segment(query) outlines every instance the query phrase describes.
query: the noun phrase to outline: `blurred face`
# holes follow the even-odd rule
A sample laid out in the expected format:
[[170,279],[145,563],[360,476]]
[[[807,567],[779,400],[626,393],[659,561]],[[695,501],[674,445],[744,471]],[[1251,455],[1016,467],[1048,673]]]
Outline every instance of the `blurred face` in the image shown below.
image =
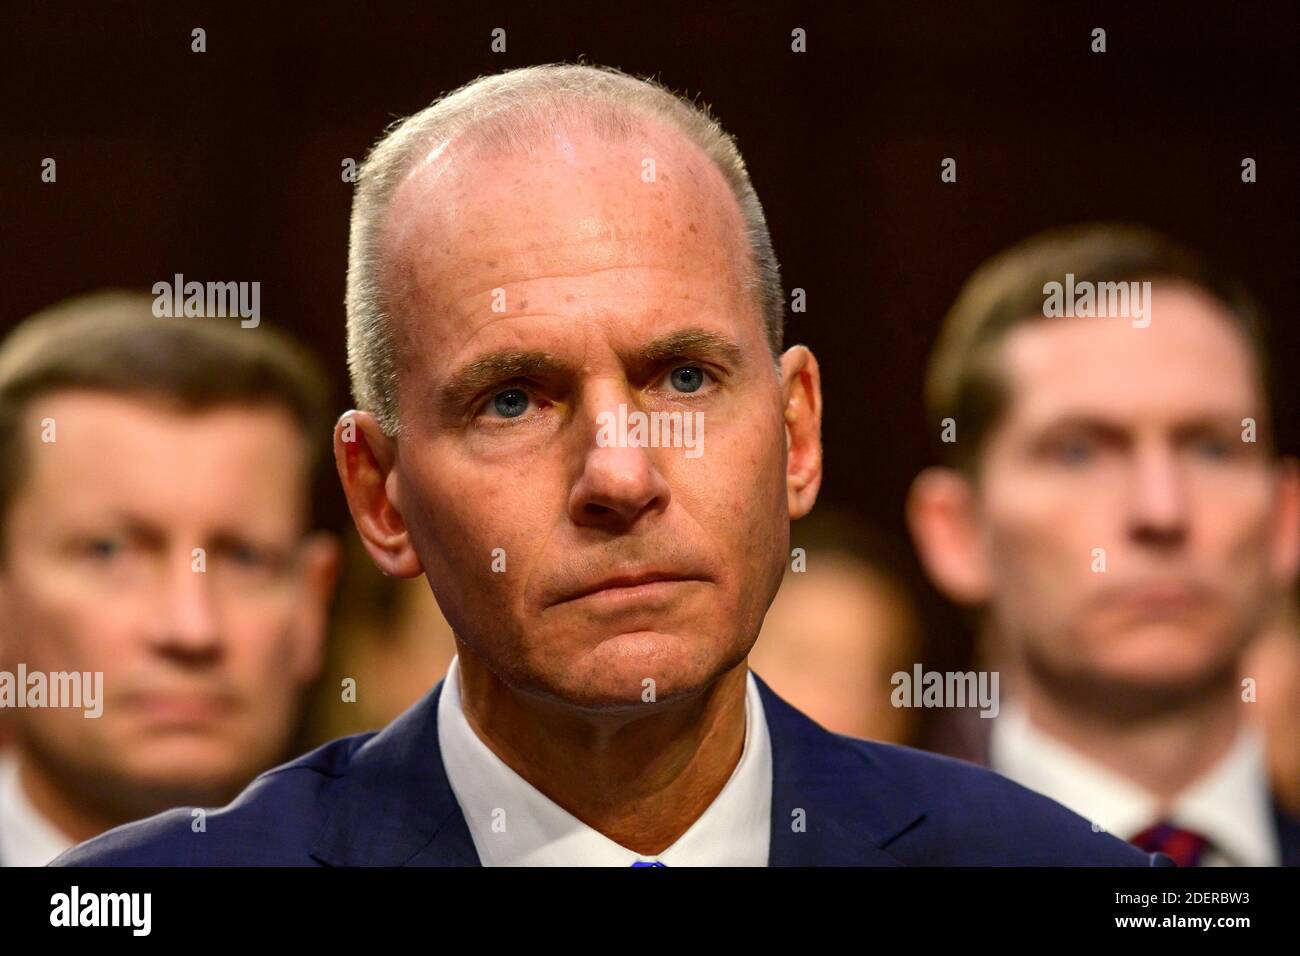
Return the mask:
[[1294,813],[1300,806],[1300,707],[1296,706],[1300,699],[1300,617],[1294,605],[1272,618],[1251,645],[1242,663],[1241,674],[1255,681],[1256,699],[1241,705],[1249,717],[1260,721],[1265,733],[1273,787],[1279,801]]
[[[385,472],[383,502],[369,496],[350,445],[335,442],[352,509],[373,556],[390,574],[425,572],[455,632],[501,681],[517,690],[592,709],[640,705],[648,678],[659,700],[698,691],[745,658],[782,575],[790,511],[810,507],[820,471],[815,419],[820,410],[815,363],[805,349],[794,349],[776,370],[753,296],[739,287],[746,256],[740,214],[716,170],[672,134],[651,128],[644,137],[623,144],[561,134],[534,157],[475,156],[456,143],[418,165],[394,198],[388,224],[392,266],[387,279],[402,303],[399,406],[401,432],[391,450],[368,416],[358,416]],[[620,404],[630,413],[696,415],[703,424],[702,455],[682,447],[601,441],[601,413],[618,414]],[[643,181],[646,157],[655,159],[655,182]],[[400,524],[386,524],[388,503],[400,514]],[[796,473],[787,476],[787,442]]]
[[[80,709],[10,710],[19,741],[42,768],[74,792],[95,794],[125,815],[178,804],[221,801],[283,754],[301,687],[316,671],[332,543],[303,539],[303,442],[290,415],[270,407],[230,407],[194,414],[108,393],[69,391],[38,398],[27,411],[26,474],[8,515],[0,580],[0,649],[8,671],[24,661],[29,671],[103,671],[103,716],[87,720]],[[56,441],[40,442],[43,418],[54,420]],[[195,571],[195,548],[204,548],[202,571]]]
[[1188,693],[1230,676],[1272,593],[1294,570],[1294,534],[1285,527],[1295,514],[1280,492],[1280,471],[1265,444],[1243,442],[1243,418],[1265,421],[1266,412],[1247,344],[1217,301],[1186,285],[1154,285],[1149,328],[1135,328],[1125,319],[1089,318],[1039,321],[1023,325],[1008,336],[1001,354],[1011,401],[1003,419],[990,436],[976,493],[977,531],[994,623],[1041,673],[1073,686],[1104,685]]
[[750,666],[783,698],[831,731],[862,738],[906,742],[913,712],[890,705],[891,676],[900,669],[911,671],[915,639],[911,615],[892,587],[866,566],[854,560],[830,558],[816,561],[806,572],[788,574],[764,622],[761,635],[750,657]]
[[358,687],[381,687],[383,694],[362,694],[347,707],[356,713],[356,726],[368,729],[385,726],[416,702],[445,675],[456,652],[454,636],[427,584],[422,579],[404,580],[389,580],[397,586],[392,598],[397,610],[391,621],[369,621],[359,628],[352,640],[343,639],[340,674],[355,678]]

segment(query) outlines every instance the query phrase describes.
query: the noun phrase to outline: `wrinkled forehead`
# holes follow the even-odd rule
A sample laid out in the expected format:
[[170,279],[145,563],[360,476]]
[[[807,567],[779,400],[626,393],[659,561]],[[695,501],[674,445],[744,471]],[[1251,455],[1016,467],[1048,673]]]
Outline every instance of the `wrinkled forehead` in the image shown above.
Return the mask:
[[623,138],[609,139],[589,130],[560,127],[537,134],[527,148],[503,152],[490,141],[467,136],[431,148],[415,164],[392,198],[385,223],[386,285],[398,311],[396,337],[434,338],[449,347],[474,335],[479,325],[500,318],[503,298],[506,315],[522,301],[539,307],[548,295],[609,294],[615,283],[598,281],[602,274],[669,295],[711,298],[713,310],[749,313],[751,257],[740,207],[715,164],[680,134],[650,120]]

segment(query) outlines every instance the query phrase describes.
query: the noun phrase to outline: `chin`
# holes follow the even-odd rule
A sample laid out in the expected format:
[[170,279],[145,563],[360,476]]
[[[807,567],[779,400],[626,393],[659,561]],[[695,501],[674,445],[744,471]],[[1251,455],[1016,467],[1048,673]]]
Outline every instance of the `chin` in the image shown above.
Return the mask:
[[153,780],[161,787],[179,787],[192,786],[204,790],[227,786],[231,780],[248,781],[265,766],[250,764],[250,759],[260,753],[262,748],[250,742],[239,746],[233,741],[200,740],[178,741],[153,744],[142,749],[131,763],[133,774],[139,778]]
[[1199,689],[1234,671],[1236,660],[1231,648],[1225,647],[1224,641],[1190,633],[1185,629],[1152,629],[1124,635],[1120,642],[1110,641],[1111,646],[1098,656],[1097,670],[1114,682],[1166,692]]
[[[634,709],[647,706],[652,691],[654,703],[695,695],[706,689],[734,663],[721,647],[709,646],[706,635],[643,630],[609,634],[593,638],[584,651],[571,657],[569,666],[542,682],[550,695],[573,706],[603,710]],[[743,651],[735,660],[743,659]]]

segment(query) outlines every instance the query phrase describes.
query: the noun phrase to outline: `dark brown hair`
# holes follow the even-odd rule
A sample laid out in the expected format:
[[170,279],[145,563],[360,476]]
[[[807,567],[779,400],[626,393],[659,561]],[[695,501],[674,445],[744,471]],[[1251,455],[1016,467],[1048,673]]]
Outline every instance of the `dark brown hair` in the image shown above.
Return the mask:
[[[1008,332],[1026,322],[1044,320],[1044,286],[1073,274],[1076,282],[1180,281],[1194,286],[1221,300],[1242,332],[1254,359],[1264,397],[1270,394],[1266,316],[1241,284],[1190,249],[1148,228],[1132,225],[1099,223],[1068,227],[1036,235],[1008,249],[979,267],[966,283],[946,317],[930,361],[926,381],[926,408],[936,439],[946,418],[957,422],[959,441],[938,443],[944,463],[974,475],[985,438],[1004,411],[1008,397],[999,365],[1001,343]],[[1260,421],[1261,438],[1271,434],[1267,423]]]
[[151,296],[140,293],[102,291],[64,301],[23,321],[0,346],[0,529],[25,476],[23,417],[32,399],[60,390],[83,389],[137,396],[196,413],[224,405],[280,406],[292,414],[304,437],[308,456],[303,479],[308,484],[331,429],[330,386],[316,359],[298,343],[267,327],[241,328],[237,322],[218,318],[156,318]]

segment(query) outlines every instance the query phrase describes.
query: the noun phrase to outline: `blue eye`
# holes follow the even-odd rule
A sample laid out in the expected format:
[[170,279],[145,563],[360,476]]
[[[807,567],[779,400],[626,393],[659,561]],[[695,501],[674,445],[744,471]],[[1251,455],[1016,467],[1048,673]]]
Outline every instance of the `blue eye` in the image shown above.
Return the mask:
[[704,379],[704,371],[694,366],[684,366],[673,370],[670,375],[673,386],[680,392],[688,393],[697,391],[702,386]]
[[86,550],[89,555],[97,559],[108,559],[117,555],[121,550],[120,542],[112,539],[95,539],[88,543]]
[[1057,458],[1064,463],[1071,465],[1084,463],[1092,457],[1092,449],[1089,444],[1081,441],[1068,441],[1057,447]]
[[232,549],[231,555],[238,564],[250,567],[256,567],[264,564],[264,556],[258,549],[247,546],[239,546]]
[[528,395],[522,390],[517,388],[512,388],[497,394],[494,398],[493,403],[495,409],[503,418],[514,418],[520,416],[527,410],[529,403]]
[[1231,456],[1232,448],[1228,443],[1215,439],[1207,439],[1197,444],[1197,451],[1203,456],[1212,460],[1224,460]]

